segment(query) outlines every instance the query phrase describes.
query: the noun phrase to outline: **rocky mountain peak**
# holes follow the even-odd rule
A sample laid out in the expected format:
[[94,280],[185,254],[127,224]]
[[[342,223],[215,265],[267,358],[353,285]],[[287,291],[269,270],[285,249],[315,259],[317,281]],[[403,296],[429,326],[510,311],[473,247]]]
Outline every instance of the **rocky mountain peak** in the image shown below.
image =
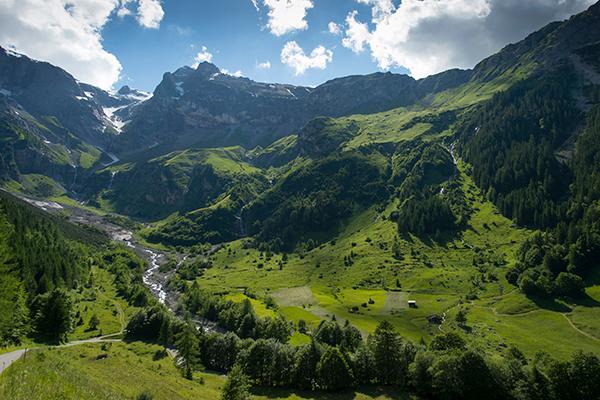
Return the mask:
[[215,74],[219,74],[220,73],[220,69],[215,65],[211,63],[207,62],[202,62],[197,66],[196,70],[196,74],[197,76],[201,76],[202,78],[207,79],[211,77]]
[[120,95],[125,95],[130,94],[134,91],[127,85],[125,85],[121,87],[117,93]]

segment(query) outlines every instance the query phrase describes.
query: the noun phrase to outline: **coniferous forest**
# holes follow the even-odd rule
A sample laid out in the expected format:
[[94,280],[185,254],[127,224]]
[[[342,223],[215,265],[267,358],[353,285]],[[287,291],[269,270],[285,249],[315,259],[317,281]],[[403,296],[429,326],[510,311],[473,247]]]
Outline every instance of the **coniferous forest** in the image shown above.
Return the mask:
[[0,400],[249,400],[282,399],[381,400],[600,400],[600,3],[594,0],[509,2],[497,0],[366,0],[328,3],[315,0],[261,0],[224,5],[186,0],[8,2],[0,11]]

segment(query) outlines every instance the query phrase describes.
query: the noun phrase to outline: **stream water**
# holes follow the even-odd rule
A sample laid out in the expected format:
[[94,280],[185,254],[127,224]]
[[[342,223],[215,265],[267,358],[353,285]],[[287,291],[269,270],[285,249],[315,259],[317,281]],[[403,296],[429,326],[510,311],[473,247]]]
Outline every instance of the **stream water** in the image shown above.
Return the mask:
[[[163,273],[159,270],[161,265],[167,262],[170,256],[178,260],[177,269],[187,260],[189,256],[174,252],[165,252],[151,249],[137,242],[132,232],[123,227],[108,221],[102,216],[82,208],[41,200],[19,195],[21,199],[47,212],[54,213],[62,213],[67,212],[72,223],[92,226],[104,232],[115,242],[120,243],[133,250],[141,257],[147,261],[148,266],[142,277],[145,284],[159,301],[173,311],[178,301],[179,293],[168,289],[166,285],[170,275],[174,272]],[[197,318],[193,321],[206,332],[221,331],[215,323],[201,318]],[[208,256],[219,250],[222,245],[215,245],[205,254]]]
[[160,265],[157,260],[162,256],[157,253],[149,249],[145,249],[145,252],[149,254],[149,261],[150,267],[144,272],[143,277],[144,282],[158,299],[162,304],[165,304],[166,298],[166,292],[161,281],[153,278],[155,272],[159,269]]

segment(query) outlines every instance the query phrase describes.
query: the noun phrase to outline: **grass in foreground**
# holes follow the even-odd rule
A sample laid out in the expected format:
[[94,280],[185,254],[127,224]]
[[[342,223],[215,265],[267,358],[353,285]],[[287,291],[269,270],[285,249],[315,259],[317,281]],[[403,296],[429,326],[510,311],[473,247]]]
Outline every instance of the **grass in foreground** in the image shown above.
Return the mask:
[[[99,344],[89,344],[70,348],[41,350],[29,353],[28,357],[13,364],[0,378],[0,398],[15,400],[109,400],[134,399],[144,391],[153,395],[155,400],[214,400],[220,398],[220,389],[226,380],[224,376],[208,373],[196,373],[192,381],[183,378],[170,357],[165,354],[163,347],[137,342],[132,343],[114,343],[104,348]],[[330,393],[294,392],[282,389],[256,389],[253,395],[253,399],[263,399],[364,400],[409,399],[406,395],[394,389],[384,388],[368,388],[334,394]]]

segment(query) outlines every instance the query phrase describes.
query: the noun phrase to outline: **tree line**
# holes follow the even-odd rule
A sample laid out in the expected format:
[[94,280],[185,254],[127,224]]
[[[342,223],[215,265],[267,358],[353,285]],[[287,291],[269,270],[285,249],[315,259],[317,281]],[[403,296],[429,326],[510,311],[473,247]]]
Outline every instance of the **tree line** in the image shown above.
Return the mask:
[[[425,398],[445,400],[458,399],[470,399],[561,400],[566,399],[593,400],[600,391],[600,359],[592,354],[576,353],[569,361],[556,361],[542,354],[529,361],[516,347],[507,347],[501,358],[489,356],[473,343],[468,343],[458,333],[448,332],[434,337],[428,345],[423,342],[416,344],[401,336],[389,322],[383,321],[365,341],[359,330],[348,323],[341,324],[334,319],[321,321],[311,332],[305,331],[310,337],[310,344],[295,346],[288,344],[289,335],[296,327],[281,317],[286,335],[278,331],[266,330],[247,335],[246,326],[248,316],[254,314],[251,303],[231,303],[196,288],[194,295],[186,294],[186,307],[193,305],[198,307],[193,315],[188,308],[186,320],[176,320],[160,305],[142,310],[129,321],[127,333],[130,338],[157,340],[177,347],[180,359],[179,364],[185,376],[192,379],[194,371],[204,368],[230,374],[223,390],[223,400],[247,399],[250,387],[279,387],[321,391],[337,391],[367,385],[394,386]],[[192,323],[193,318],[211,316],[212,309],[222,331],[204,332]],[[196,302],[200,293],[203,299],[200,303]]]
[[71,293],[89,284],[91,267],[95,265],[110,270],[119,294],[135,306],[145,306],[155,301],[143,284],[142,276],[145,266],[144,262],[128,250],[108,247],[104,237],[42,212],[3,192],[0,196],[0,345],[18,344],[27,336],[54,343],[65,341],[77,324]]
[[[600,141],[600,105],[595,90],[584,90],[588,102],[595,103],[585,118],[576,107],[572,94],[575,89],[572,71],[566,67],[545,76],[528,79],[497,95],[491,100],[471,113],[462,122],[459,130],[462,156],[473,165],[473,178],[506,217],[512,218],[519,224],[540,229],[535,235],[523,243],[518,253],[518,262],[506,275],[509,282],[517,286],[529,296],[585,298],[585,283],[600,259]],[[574,148],[562,159],[558,154],[572,134],[580,130],[579,121],[583,121],[585,127],[577,137]]]

